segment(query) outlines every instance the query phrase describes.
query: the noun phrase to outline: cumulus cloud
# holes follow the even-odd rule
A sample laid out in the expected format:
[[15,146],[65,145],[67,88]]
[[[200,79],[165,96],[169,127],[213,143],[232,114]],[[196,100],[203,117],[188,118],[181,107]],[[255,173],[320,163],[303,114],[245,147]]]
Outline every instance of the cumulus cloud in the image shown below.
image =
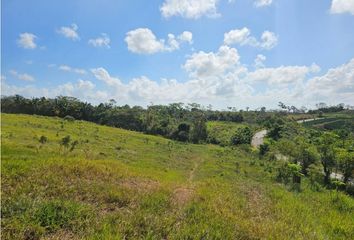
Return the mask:
[[312,78],[306,83],[305,92],[306,97],[310,99],[315,99],[318,101],[325,101],[329,100],[334,102],[338,101],[350,103],[354,103],[354,58],[347,63],[342,65],[335,68],[329,69],[326,74]]
[[179,49],[181,44],[185,42],[192,44],[192,32],[185,31],[181,34],[176,37],[174,34],[168,34],[167,45],[166,40],[162,39],[157,39],[154,33],[150,29],[146,28],[139,28],[134,30],[130,31],[126,34],[125,42],[127,43],[129,51],[140,54],[153,54],[159,52],[169,51],[173,51]]
[[311,73],[316,73],[321,70],[318,65],[314,64],[310,66],[282,66],[274,68],[261,68],[249,73],[246,78],[252,81],[262,81],[272,85],[273,86],[280,84],[280,85],[287,84],[300,83],[305,80],[307,75]]
[[217,12],[217,4],[219,0],[165,0],[160,9],[163,16],[167,18],[174,16],[180,16],[186,18],[190,18],[195,19],[199,18],[203,16],[212,17],[216,17],[220,15]]
[[254,5],[256,7],[263,7],[268,6],[272,4],[272,0],[255,0]]
[[228,70],[234,69],[238,66],[240,57],[238,53],[237,49],[226,46],[221,46],[216,53],[212,52],[207,53],[202,51],[195,53],[187,59],[186,63],[182,67],[189,73],[191,77],[199,78],[218,75],[225,73]]
[[31,82],[35,81],[35,78],[32,76],[26,73],[21,73],[23,74],[16,72],[18,71],[12,70],[9,71],[11,75],[12,75],[18,79],[23,81],[27,81]]
[[37,37],[37,36],[31,33],[27,33],[21,33],[17,41],[18,46],[19,46],[25,49],[35,49],[37,46],[35,42],[35,40]]
[[65,37],[74,41],[80,40],[80,38],[77,32],[78,28],[78,26],[74,23],[70,25],[72,26],[62,26],[59,30],[58,28],[57,32]]
[[184,31],[183,33],[178,36],[178,39],[183,42],[188,42],[190,44],[194,43],[193,42],[193,37],[192,33],[188,31]]
[[77,83],[77,88],[81,90],[93,90],[95,88],[95,84],[94,84],[90,81],[79,79]]
[[258,47],[264,49],[269,50],[273,48],[277,45],[278,41],[278,37],[274,33],[269,31],[265,31],[262,33],[260,41],[258,41],[255,37],[251,35],[251,31],[247,28],[245,27],[241,29],[235,29],[228,32],[224,34],[224,44],[229,45],[231,45],[238,44],[242,46],[247,45],[254,47]]
[[354,15],[354,0],[332,0],[331,9],[330,7],[330,12],[333,14],[349,13],[352,15]]
[[224,45],[211,52],[200,51],[188,56],[182,67],[190,77],[184,81],[178,81],[174,79],[151,79],[147,76],[140,76],[123,81],[118,77],[113,75],[106,69],[102,67],[94,68],[90,70],[96,80],[102,82],[104,91],[98,90],[93,82],[80,79],[76,82],[69,82],[49,89],[36,87],[32,85],[21,87],[3,84],[3,91],[7,94],[22,94],[26,96],[52,96],[65,95],[72,96],[95,103],[106,101],[113,98],[120,104],[136,104],[145,106],[151,102],[158,104],[164,104],[174,102],[196,102],[206,105],[211,103],[217,108],[223,108],[227,106],[235,106],[239,108],[248,106],[253,108],[262,106],[275,107],[277,102],[281,101],[298,106],[310,106],[320,101],[336,103],[341,102],[350,103],[354,102],[354,58],[347,63],[329,70],[325,73],[320,75],[320,68],[317,64],[307,65],[296,65],[272,67],[267,67],[263,64],[267,57],[260,54],[255,58],[255,69],[251,69],[244,65],[236,48]]
[[71,67],[67,65],[61,65],[58,67],[59,69],[60,70],[68,72],[71,72],[84,75],[85,73],[86,75],[86,71],[84,69],[76,68]]
[[256,68],[262,68],[265,66],[264,63],[265,59],[266,61],[266,56],[262,55],[263,54],[258,54],[255,59],[254,62],[255,69]]
[[93,46],[96,47],[103,47],[110,48],[110,39],[108,35],[104,33],[102,33],[101,36],[94,39],[89,39],[88,44]]
[[122,85],[121,81],[117,78],[110,76],[110,75],[107,70],[101,67],[102,68],[97,68],[91,69],[91,71],[97,79],[102,81],[108,85],[108,86],[113,87],[119,87]]

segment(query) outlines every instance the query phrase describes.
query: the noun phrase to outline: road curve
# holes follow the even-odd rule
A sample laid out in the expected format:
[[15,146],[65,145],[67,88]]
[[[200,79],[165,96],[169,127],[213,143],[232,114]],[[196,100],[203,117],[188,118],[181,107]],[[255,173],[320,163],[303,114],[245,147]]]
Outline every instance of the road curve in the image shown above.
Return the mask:
[[266,137],[267,131],[268,130],[262,130],[254,134],[253,138],[252,139],[251,144],[252,146],[257,148],[258,147],[263,144],[264,140],[265,135]]

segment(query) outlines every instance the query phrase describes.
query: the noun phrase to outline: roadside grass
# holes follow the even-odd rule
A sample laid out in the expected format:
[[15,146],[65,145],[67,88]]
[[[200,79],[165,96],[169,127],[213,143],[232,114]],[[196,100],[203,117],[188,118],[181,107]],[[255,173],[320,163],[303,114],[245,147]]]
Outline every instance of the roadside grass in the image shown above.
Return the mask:
[[[2,180],[1,193],[2,198],[1,223],[3,239],[354,239],[354,200],[345,194],[323,189],[317,193],[309,189],[308,183],[304,180],[301,192],[291,192],[284,186],[274,181],[276,163],[258,159],[257,155],[244,148],[232,147],[224,147],[208,144],[201,145],[181,143],[158,137],[81,121],[68,122],[58,118],[22,115],[2,114],[1,151],[2,156],[1,167]],[[68,151],[59,145],[60,140],[68,135],[79,143],[72,152]],[[38,140],[43,135],[49,140],[41,145]]]

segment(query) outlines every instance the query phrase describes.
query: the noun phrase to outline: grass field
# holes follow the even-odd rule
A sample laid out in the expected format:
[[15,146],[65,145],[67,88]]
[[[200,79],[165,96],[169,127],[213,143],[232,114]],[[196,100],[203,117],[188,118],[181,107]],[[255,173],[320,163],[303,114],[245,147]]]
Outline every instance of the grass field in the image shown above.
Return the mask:
[[334,113],[330,114],[324,114],[323,118],[312,121],[304,122],[303,125],[307,127],[311,127],[324,130],[328,130],[345,129],[354,132],[354,114],[344,113]]
[[[1,163],[2,183],[1,189],[2,205],[1,215],[2,239],[354,239],[354,200],[349,196],[324,189],[318,192],[312,192],[304,181],[301,192],[291,192],[285,186],[274,182],[274,163],[259,160],[250,152],[236,148],[221,147],[214,145],[200,145],[179,143],[159,137],[78,121],[71,122],[56,118],[22,115],[2,114],[1,149],[2,159]],[[68,135],[79,142],[72,151],[60,145],[60,140]],[[42,144],[38,140],[44,135],[49,141]]]

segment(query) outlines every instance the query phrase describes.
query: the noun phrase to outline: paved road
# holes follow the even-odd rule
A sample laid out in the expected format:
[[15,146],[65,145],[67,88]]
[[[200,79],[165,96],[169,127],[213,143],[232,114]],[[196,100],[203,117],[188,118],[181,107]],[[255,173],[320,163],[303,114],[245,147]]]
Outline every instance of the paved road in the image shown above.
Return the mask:
[[258,147],[263,144],[264,138],[266,136],[267,132],[267,130],[262,130],[256,133],[255,134],[252,139],[251,144],[254,147]]
[[322,118],[314,118],[312,119],[308,119],[298,120],[297,123],[301,123],[313,121],[321,119],[324,119]]

